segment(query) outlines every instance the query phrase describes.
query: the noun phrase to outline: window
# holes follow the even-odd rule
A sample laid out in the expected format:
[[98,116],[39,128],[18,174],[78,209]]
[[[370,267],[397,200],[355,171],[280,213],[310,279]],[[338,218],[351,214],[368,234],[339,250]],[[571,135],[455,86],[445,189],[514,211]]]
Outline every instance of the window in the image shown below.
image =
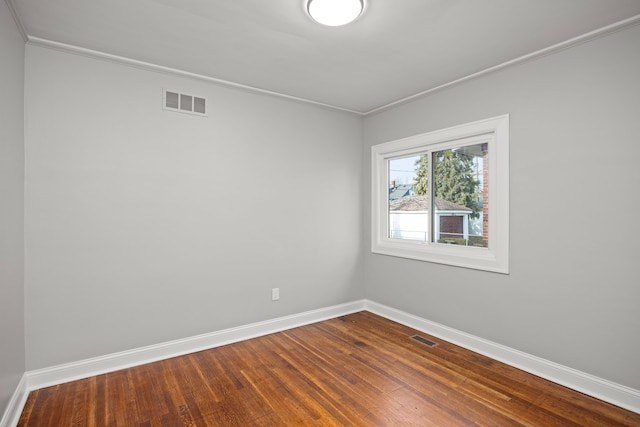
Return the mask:
[[506,115],[372,146],[372,252],[376,253],[508,274],[509,236],[509,117]]

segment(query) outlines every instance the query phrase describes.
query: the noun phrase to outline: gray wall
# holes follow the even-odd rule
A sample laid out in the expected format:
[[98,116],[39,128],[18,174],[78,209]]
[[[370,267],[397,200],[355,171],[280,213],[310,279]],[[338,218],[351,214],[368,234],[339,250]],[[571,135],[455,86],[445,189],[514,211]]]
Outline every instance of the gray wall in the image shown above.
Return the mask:
[[640,339],[640,289],[638,275],[638,213],[640,209],[639,171],[640,137],[638,122],[640,115],[640,26],[635,27],[443,90],[408,104],[367,118],[364,125],[365,227],[370,230],[369,204],[370,145],[506,113],[510,114],[510,233],[511,275],[496,274],[371,254],[365,250],[365,284],[368,298],[454,328],[640,390]]
[[[639,110],[640,30],[638,26],[438,92],[364,120],[364,151],[361,145],[362,119],[347,114],[28,45],[27,50],[25,228],[27,369],[36,369],[359,299],[367,298],[573,368],[640,390],[638,288],[635,267],[639,253],[634,235],[640,203],[637,169],[640,145],[636,124]],[[506,113],[511,114],[511,272],[508,276],[371,254],[369,250],[370,145]],[[13,167],[3,168],[2,191],[14,201],[1,225],[16,243],[3,250],[2,259],[14,260],[2,286],[2,328],[1,403],[7,400],[24,368],[22,322],[21,191],[21,114],[2,113],[3,132],[10,128],[11,138],[2,140],[2,162],[12,160]],[[162,87],[209,97],[211,114],[208,119],[163,111],[160,106]],[[2,49],[20,58],[19,36],[2,22]],[[21,67],[11,65],[8,90],[20,105]],[[281,288],[281,301],[270,302],[270,288]]]
[[[25,100],[27,104],[25,213],[27,370],[35,369],[200,334],[356,300],[362,298],[362,175],[361,118],[350,114],[90,58],[27,45]],[[162,88],[208,97],[209,118],[166,111],[161,108]],[[280,301],[271,302],[272,287],[280,287]]]
[[23,245],[23,192],[24,154],[23,117],[24,43],[5,2],[0,0],[0,93],[2,97],[0,104],[0,419],[25,370],[24,313],[24,283],[23,272],[24,268]]

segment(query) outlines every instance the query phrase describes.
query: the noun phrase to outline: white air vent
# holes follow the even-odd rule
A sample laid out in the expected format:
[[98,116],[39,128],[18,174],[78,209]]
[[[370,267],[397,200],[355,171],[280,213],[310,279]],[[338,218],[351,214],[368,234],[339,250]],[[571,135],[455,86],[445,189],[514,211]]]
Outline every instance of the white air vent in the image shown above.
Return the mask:
[[163,109],[198,115],[206,116],[207,101],[206,98],[180,93],[175,91],[163,90]]

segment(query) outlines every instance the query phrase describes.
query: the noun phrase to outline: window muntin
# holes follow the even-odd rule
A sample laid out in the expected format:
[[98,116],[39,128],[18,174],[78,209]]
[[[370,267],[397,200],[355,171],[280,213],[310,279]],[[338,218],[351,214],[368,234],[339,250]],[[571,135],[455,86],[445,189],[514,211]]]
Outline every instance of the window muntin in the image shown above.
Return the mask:
[[499,272],[508,274],[508,115],[382,144],[372,147],[372,252],[377,253]]

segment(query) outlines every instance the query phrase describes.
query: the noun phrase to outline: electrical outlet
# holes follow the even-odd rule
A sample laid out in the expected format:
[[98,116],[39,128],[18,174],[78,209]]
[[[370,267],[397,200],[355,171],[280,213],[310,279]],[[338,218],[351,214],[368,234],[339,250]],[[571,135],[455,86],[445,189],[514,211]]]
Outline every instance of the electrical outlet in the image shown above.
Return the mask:
[[272,301],[280,300],[279,299],[279,288],[272,288]]

